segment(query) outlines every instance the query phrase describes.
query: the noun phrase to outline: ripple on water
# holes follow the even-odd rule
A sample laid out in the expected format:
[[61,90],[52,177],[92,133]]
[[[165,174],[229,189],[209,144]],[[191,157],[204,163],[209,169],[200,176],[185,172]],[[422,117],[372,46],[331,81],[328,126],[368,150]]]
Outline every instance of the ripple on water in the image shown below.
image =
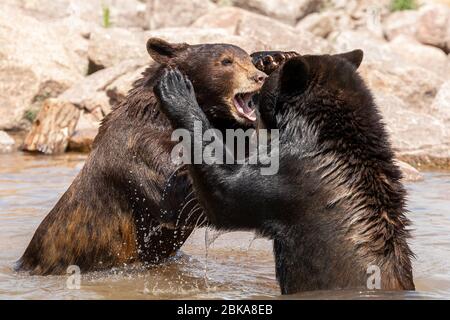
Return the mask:
[[256,239],[252,233],[242,232],[225,234],[211,230],[206,234],[204,229],[197,230],[183,247],[183,253],[164,265],[151,268],[135,265],[99,272],[94,272],[82,275],[81,290],[71,290],[66,287],[67,276],[31,276],[13,271],[12,266],[22,253],[40,222],[70,184],[86,159],[85,155],[69,154],[53,157],[16,154],[0,155],[0,299],[60,299],[89,299],[93,298],[136,299],[222,298],[227,299],[237,298],[340,299],[429,299],[450,298],[450,173],[426,173],[424,181],[408,185],[410,217],[413,222],[414,236],[410,243],[417,257],[414,261],[414,275],[418,292],[361,292],[352,290],[307,292],[281,298],[275,278],[271,242],[265,239]]

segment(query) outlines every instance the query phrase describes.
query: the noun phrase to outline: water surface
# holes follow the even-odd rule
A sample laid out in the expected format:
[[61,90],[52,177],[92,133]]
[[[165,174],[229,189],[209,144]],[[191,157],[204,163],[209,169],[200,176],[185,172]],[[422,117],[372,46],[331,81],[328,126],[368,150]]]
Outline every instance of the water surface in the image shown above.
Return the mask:
[[[189,239],[176,259],[164,265],[150,269],[145,269],[138,265],[128,266],[108,271],[83,274],[80,289],[67,289],[67,276],[33,276],[12,271],[14,263],[22,254],[38,225],[69,185],[84,163],[86,155],[68,154],[57,156],[40,156],[18,153],[0,155],[0,299],[161,299],[244,298],[248,299],[265,298],[281,298],[275,278],[271,242],[265,239],[255,239],[252,233],[242,232],[228,233],[219,235],[213,230],[198,229]],[[359,299],[372,298],[419,299],[450,299],[450,173],[425,173],[425,181],[408,184],[410,218],[413,222],[414,231],[411,246],[416,255],[414,262],[414,274],[417,292],[383,292],[325,291],[304,293],[286,298],[324,299],[353,298]],[[210,242],[218,236],[206,251],[205,238]]]

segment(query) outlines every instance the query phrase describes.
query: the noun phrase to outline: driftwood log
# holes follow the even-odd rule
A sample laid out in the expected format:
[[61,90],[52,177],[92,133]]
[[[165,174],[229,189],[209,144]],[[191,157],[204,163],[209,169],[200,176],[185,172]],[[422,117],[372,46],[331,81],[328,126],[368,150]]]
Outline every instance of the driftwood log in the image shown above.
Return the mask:
[[68,146],[69,138],[73,133],[76,125],[80,116],[81,110],[71,103],[58,100],[59,99],[47,99],[44,103],[37,117],[32,126],[31,130],[26,137],[22,146],[22,150],[33,152],[40,152],[46,154],[52,154],[64,152]]

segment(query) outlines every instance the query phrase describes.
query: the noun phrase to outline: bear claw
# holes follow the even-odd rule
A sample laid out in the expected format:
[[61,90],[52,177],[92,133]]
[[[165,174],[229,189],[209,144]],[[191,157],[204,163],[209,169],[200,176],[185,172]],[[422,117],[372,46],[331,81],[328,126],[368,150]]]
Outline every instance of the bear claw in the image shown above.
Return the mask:
[[299,54],[293,51],[286,52],[278,51],[265,51],[261,52],[256,52],[251,55],[253,59],[254,64],[256,68],[270,75],[274,71],[282,64],[287,60],[295,56],[298,56]]

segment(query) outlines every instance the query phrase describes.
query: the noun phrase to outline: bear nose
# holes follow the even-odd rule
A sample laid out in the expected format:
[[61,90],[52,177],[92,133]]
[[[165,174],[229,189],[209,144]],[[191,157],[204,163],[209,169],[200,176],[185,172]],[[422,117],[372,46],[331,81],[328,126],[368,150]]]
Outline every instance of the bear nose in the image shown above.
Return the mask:
[[267,77],[267,75],[266,74],[262,72],[259,72],[255,74],[252,78],[255,82],[259,83],[263,83]]

